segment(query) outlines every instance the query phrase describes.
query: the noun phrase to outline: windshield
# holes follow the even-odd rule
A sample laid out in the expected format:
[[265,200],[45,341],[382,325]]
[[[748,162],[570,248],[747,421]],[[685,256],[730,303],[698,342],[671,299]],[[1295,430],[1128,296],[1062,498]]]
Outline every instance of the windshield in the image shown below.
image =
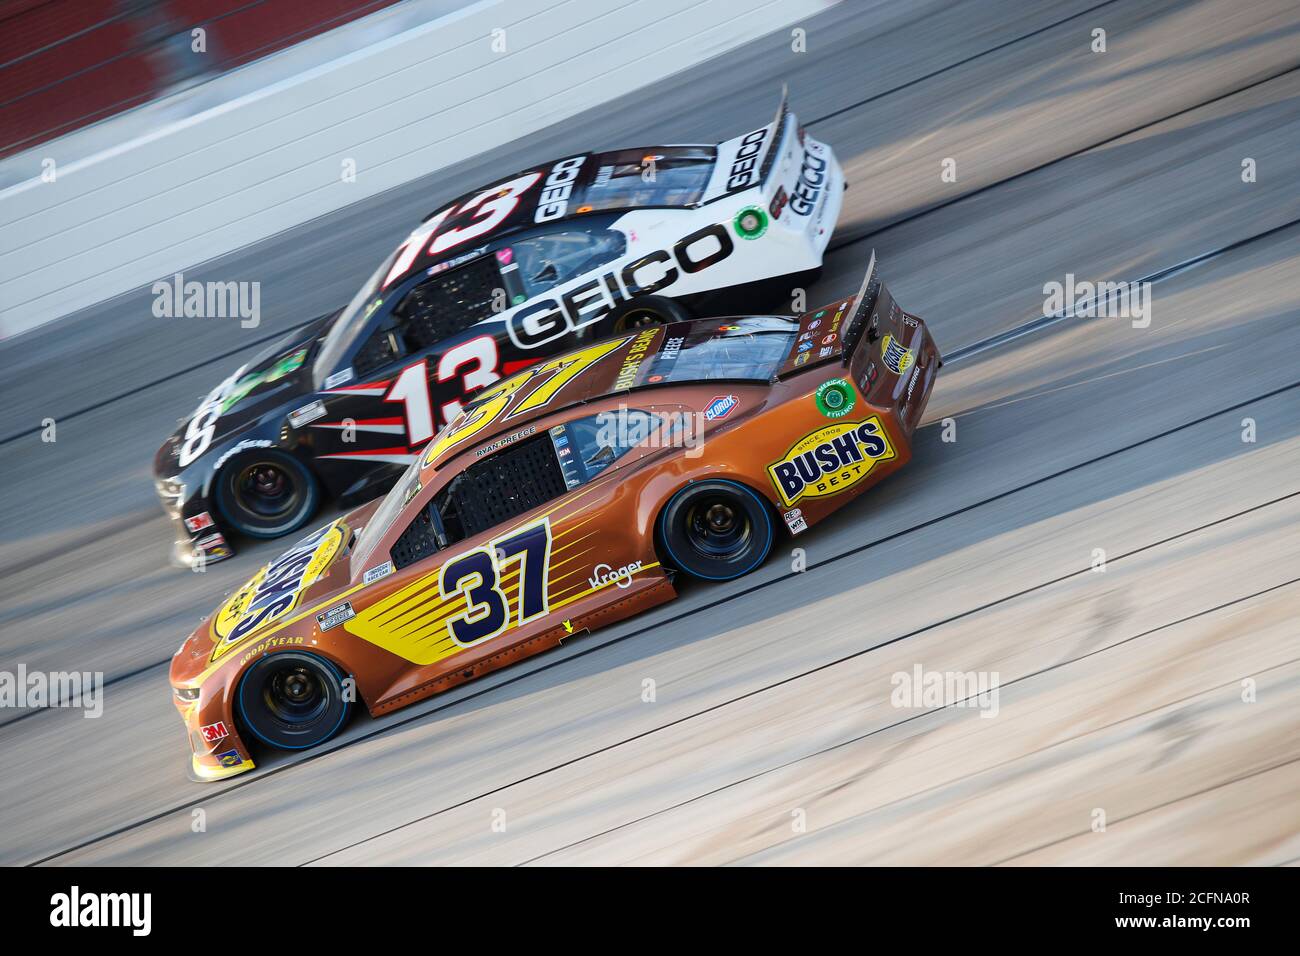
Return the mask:
[[404,507],[421,489],[420,474],[421,468],[420,455],[414,460],[384,499],[359,534],[352,555],[352,572],[354,576],[357,570],[368,566],[372,552]]
[[625,150],[599,155],[602,162],[585,194],[582,212],[630,208],[640,206],[681,206],[698,202],[713,171],[714,157],[712,149],[703,153],[696,147],[660,147],[642,150]]
[[767,381],[775,375],[789,350],[797,327],[788,319],[780,317],[719,320],[730,324],[716,330],[705,323],[698,323],[684,339],[675,337],[676,326],[669,326],[663,346],[638,376],[638,384],[654,385],[723,379]]
[[314,377],[317,390],[321,387],[325,378],[336,370],[338,363],[365,327],[369,318],[384,300],[378,296],[380,285],[397,254],[395,249],[382,262],[331,325],[323,340],[313,368]]

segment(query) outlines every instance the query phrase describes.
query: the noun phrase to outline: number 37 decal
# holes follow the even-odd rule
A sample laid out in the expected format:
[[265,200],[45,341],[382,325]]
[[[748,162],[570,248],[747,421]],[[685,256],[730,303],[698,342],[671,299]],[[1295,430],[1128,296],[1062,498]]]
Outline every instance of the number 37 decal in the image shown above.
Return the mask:
[[[466,609],[448,619],[447,625],[454,640],[463,647],[497,636],[514,623],[519,626],[547,613],[549,609],[548,586],[551,539],[549,518],[522,529],[497,538],[484,546],[450,561],[442,567],[439,578],[440,591],[444,601],[464,595]],[[514,609],[505,588],[515,583],[516,600]]]

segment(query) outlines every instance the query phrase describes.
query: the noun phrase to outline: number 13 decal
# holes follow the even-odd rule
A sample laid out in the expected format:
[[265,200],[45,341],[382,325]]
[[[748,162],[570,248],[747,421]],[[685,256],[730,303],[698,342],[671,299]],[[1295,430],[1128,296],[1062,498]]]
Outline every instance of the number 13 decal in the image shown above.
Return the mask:
[[[484,335],[455,346],[442,355],[437,366],[437,379],[439,383],[461,379],[461,395],[497,382],[498,349],[494,337]],[[394,381],[383,401],[403,403],[408,445],[415,448],[433,437],[435,429],[426,360],[421,360],[403,370]],[[439,410],[443,422],[449,421],[461,413],[461,405],[457,399],[443,404]]]
[[463,647],[497,636],[511,626],[510,600],[502,587],[503,579],[515,564],[519,564],[516,614],[518,626],[547,613],[549,609],[548,586],[551,539],[549,519],[544,519],[520,531],[495,539],[484,546],[449,562],[442,567],[439,578],[440,591],[444,601],[463,594],[467,603],[464,611],[448,619],[448,628],[454,640]]

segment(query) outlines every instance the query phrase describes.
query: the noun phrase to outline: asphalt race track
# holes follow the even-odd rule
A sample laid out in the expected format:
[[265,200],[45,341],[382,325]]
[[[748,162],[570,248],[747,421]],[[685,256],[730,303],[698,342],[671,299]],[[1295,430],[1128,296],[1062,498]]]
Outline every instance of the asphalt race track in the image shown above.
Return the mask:
[[[0,669],[103,671],[110,682],[102,719],[71,710],[0,712],[0,863],[621,863],[1296,864],[1300,853],[1300,188],[1300,8],[1291,0],[844,3],[807,24],[809,52],[791,53],[788,33],[768,38],[507,149],[188,272],[186,277],[261,280],[264,323],[155,319],[144,289],[3,344]],[[442,198],[567,150],[722,139],[767,122],[785,81],[800,120],[843,159],[852,186],[813,305],[853,291],[873,247],[898,301],[927,319],[947,355],[912,465],[736,583],[686,588],[678,601],[381,720],[357,719],[329,746],[214,785],[188,781],[186,740],[166,683],[169,656],[197,621],[279,547],[244,545],[236,558],[195,575],[167,565],[169,530],[151,488],[150,457],[178,417],[264,341],[345,301],[381,256]],[[1150,327],[1121,318],[1068,318],[1004,336],[1042,317],[1044,282],[1151,280]],[[891,674],[927,670],[997,671],[1002,686],[996,716],[969,707],[895,708]],[[39,437],[44,417],[58,421],[57,442]],[[1093,29],[1106,29],[1107,52],[1091,51]],[[794,545],[806,551],[807,570],[792,572]],[[943,159],[956,159],[956,182],[941,179]]]

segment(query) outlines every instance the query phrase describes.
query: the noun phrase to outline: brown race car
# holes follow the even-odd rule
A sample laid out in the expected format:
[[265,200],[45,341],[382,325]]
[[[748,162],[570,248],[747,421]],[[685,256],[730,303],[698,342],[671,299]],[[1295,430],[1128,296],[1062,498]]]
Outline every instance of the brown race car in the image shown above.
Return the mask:
[[725,581],[753,571],[768,556],[781,522],[795,536],[903,465],[942,360],[922,320],[902,311],[874,274],[874,255],[858,295],[795,318],[762,316],[699,320],[636,329],[537,364],[476,394],[431,443],[389,494],[314,532],[256,574],[192,634],[172,659],[170,678],[189,735],[196,778],[213,779],[253,769],[252,746],[294,750],[319,745],[341,729],[358,697],[373,715],[381,715],[558,644],[571,635],[613,623],[675,596],[675,576]]

